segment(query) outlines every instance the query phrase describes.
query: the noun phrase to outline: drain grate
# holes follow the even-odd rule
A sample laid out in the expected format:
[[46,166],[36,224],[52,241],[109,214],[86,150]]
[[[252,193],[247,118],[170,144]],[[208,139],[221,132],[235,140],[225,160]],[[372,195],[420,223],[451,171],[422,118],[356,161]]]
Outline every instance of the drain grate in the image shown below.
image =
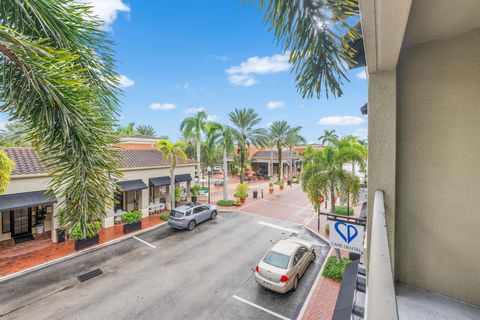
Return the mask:
[[81,275],[77,277],[80,282],[84,282],[102,274],[103,274],[102,270],[99,268],[96,269]]

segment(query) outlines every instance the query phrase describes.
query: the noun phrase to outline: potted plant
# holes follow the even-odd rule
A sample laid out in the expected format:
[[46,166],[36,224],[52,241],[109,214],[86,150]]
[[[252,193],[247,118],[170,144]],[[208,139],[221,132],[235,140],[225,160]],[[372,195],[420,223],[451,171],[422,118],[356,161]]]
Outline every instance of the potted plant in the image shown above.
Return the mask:
[[181,199],[182,191],[183,190],[179,187],[175,187],[175,191],[174,189],[175,195],[175,206],[177,206],[177,202]]
[[239,198],[241,203],[245,203],[245,200],[248,196],[248,185],[246,184],[240,183],[242,184],[238,184],[236,188],[236,192],[233,196]]
[[273,194],[274,190],[274,184],[271,182],[270,181],[268,188],[270,189],[268,189],[270,194]]
[[194,203],[196,203],[198,199],[198,196],[202,188],[200,185],[195,185],[190,188],[191,196],[191,201]]
[[37,210],[36,219],[36,233],[39,234],[43,234],[44,230],[44,223],[46,216],[47,212],[45,208],[44,208]]
[[124,223],[123,228],[123,233],[126,234],[136,231],[141,229],[142,225],[141,218],[143,214],[144,213],[140,210],[134,210],[136,211],[131,211],[123,214],[119,217],[121,217],[121,221]]
[[241,204],[241,202],[240,198],[236,197],[235,199],[234,206],[240,206]]
[[78,224],[70,236],[75,242],[75,250],[78,251],[94,245],[99,243],[99,232],[102,227],[101,221],[94,221],[89,223],[88,222],[87,230],[87,234],[86,238],[82,236],[80,225]]
[[278,183],[280,190],[284,190],[284,180],[279,180]]

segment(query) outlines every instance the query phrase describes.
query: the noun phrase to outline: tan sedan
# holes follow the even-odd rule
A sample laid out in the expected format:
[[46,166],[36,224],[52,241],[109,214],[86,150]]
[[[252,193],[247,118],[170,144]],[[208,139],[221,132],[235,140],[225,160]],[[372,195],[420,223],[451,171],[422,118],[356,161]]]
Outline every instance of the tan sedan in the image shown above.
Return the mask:
[[291,290],[296,290],[298,286],[298,282],[310,264],[315,260],[316,256],[313,246],[310,242],[293,237],[288,239],[277,242],[263,258],[255,268],[255,281],[267,289],[281,293],[286,293]]

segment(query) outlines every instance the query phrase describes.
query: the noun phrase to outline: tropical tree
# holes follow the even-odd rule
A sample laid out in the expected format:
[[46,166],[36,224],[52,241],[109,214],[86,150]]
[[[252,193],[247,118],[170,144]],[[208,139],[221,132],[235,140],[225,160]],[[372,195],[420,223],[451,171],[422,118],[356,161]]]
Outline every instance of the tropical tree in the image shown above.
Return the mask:
[[17,122],[8,122],[5,126],[5,128],[0,130],[0,146],[11,147],[15,147],[30,146],[31,142],[28,139],[28,135],[26,126],[20,122],[16,121]]
[[8,186],[10,180],[10,176],[15,166],[15,164],[7,155],[4,151],[0,150],[0,194],[4,193],[6,189]]
[[154,137],[156,136],[156,132],[154,128],[150,125],[138,125],[135,129],[135,131],[139,134],[147,136]]
[[165,162],[170,161],[170,175],[171,183],[169,192],[170,194],[171,208],[173,209],[175,206],[175,170],[179,160],[186,160],[187,158],[185,151],[186,146],[184,142],[180,141],[173,143],[166,139],[162,139],[157,141],[156,145],[163,154],[163,159]]
[[340,155],[343,157],[345,162],[349,162],[351,165],[352,175],[355,175],[355,166],[358,164],[363,171],[365,168],[366,161],[367,155],[367,148],[359,142],[355,136],[348,136],[336,141],[336,143],[340,151]]
[[196,145],[197,172],[198,177],[197,178],[197,183],[199,183],[200,174],[201,170],[201,151],[202,133],[206,133],[207,114],[203,111],[199,111],[194,116],[185,118],[180,125],[180,129],[184,135],[191,137]]
[[339,138],[339,136],[337,135],[335,130],[324,130],[324,134],[318,138],[323,146],[327,146],[335,144]]
[[138,133],[138,132],[135,127],[135,123],[133,122],[131,122],[126,125],[128,126],[121,126],[117,128],[116,133],[121,136],[128,136],[133,135]]
[[113,206],[115,181],[121,177],[117,160],[118,154],[108,146],[117,141],[112,129],[118,110],[119,77],[115,72],[111,43],[102,27],[103,22],[92,14],[91,6],[74,0],[27,1],[1,0],[0,8],[0,112],[6,112],[12,121],[19,121],[25,125],[29,138],[42,155],[42,159],[51,169],[50,191],[61,200],[66,212],[64,221],[68,234],[79,227],[82,236],[86,238],[88,231],[96,231],[94,222],[106,216],[106,207]]
[[255,128],[261,122],[262,118],[251,108],[240,108],[242,109],[235,108],[235,110],[228,115],[230,120],[235,128],[234,134],[237,141],[239,155],[240,157],[240,183],[243,183],[245,164],[248,157],[247,147],[260,144],[262,139],[268,134],[267,130],[263,128]]
[[[264,19],[269,26],[278,42],[286,52],[289,52],[289,61],[296,76],[295,80],[298,92],[304,97],[322,96],[322,89],[327,97],[331,94],[336,97],[343,95],[342,86],[344,81],[348,80],[346,72],[348,66],[353,64],[352,57],[355,53],[347,44],[347,38],[351,40],[357,39],[359,35],[356,29],[352,27],[356,21],[353,17],[359,14],[358,0],[327,0],[323,1],[313,0],[255,0],[260,10],[264,12]],[[347,32],[348,37],[338,36]]]
[[223,196],[224,200],[228,200],[228,176],[227,159],[227,155],[233,151],[234,145],[234,129],[226,125],[223,125],[219,123],[211,122],[213,123],[208,123],[208,133],[207,138],[208,144],[216,145],[220,145],[222,147],[223,155]]
[[[278,156],[279,169],[279,173],[278,180],[284,179],[284,175],[282,161],[282,156],[283,148],[287,147],[291,147],[300,142],[306,141],[299,133],[302,127],[299,126],[295,127],[290,126],[287,121],[274,121],[269,128],[269,134],[271,139],[277,150]],[[293,155],[290,156],[293,158]]]

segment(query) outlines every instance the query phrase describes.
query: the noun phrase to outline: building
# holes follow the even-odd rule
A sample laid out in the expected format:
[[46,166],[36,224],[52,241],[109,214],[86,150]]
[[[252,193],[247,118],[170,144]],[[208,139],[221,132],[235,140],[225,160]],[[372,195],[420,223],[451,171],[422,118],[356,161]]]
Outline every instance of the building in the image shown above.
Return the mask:
[[[278,150],[259,150],[254,153],[251,157],[251,166],[253,171],[259,175],[267,177],[270,176],[278,176],[280,172],[280,168],[278,158]],[[285,177],[297,174],[297,169],[301,171],[301,166],[303,157],[292,151],[292,153],[288,150],[282,151],[281,162],[283,166],[283,172]]]
[[478,142],[480,135],[480,1],[462,0],[453,1],[441,0],[359,0],[368,80],[368,119],[369,127],[368,134],[369,148],[368,177],[367,276],[366,319],[413,319],[419,317],[446,318],[474,318],[470,312],[480,304],[480,251],[478,247],[480,216],[478,212],[480,181]]
[[[61,200],[44,193],[50,180],[49,169],[42,163],[39,154],[32,148],[20,147],[18,148],[1,148],[15,162],[16,166],[11,176],[11,181],[5,193],[0,196],[0,241],[35,233],[35,220],[38,210],[46,208],[47,216],[44,224],[46,231],[56,230],[59,226],[57,215],[60,209]],[[113,208],[108,208],[107,215],[104,219],[103,226],[108,227],[114,225],[115,214],[119,212],[137,210],[142,210],[145,217],[149,214],[149,208],[152,204],[164,203],[169,210],[170,206],[169,196],[170,190],[170,163],[164,161],[162,153],[154,148],[133,149],[129,148],[118,150],[121,157],[120,166],[124,178],[117,182],[122,192],[116,196],[117,202]],[[175,172],[175,184],[185,189],[185,195],[188,199],[191,181],[194,175],[196,162],[192,160],[180,161]],[[57,241],[57,232],[51,232],[53,242]]]

